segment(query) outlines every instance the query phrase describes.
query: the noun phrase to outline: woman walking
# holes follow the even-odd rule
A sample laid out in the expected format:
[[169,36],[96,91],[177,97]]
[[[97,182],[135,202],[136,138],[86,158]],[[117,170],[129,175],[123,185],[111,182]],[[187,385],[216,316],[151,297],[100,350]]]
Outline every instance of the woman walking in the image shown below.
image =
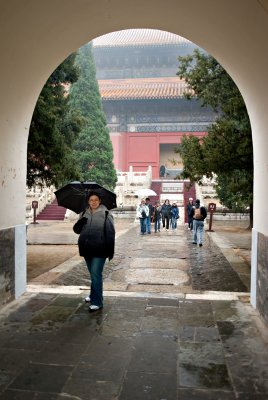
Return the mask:
[[174,203],[172,204],[171,213],[171,225],[173,230],[177,229],[177,221],[179,218],[179,209],[176,203]]
[[[101,202],[101,196],[96,192],[91,192],[88,196],[88,207],[74,226],[73,229],[77,233],[77,227],[80,225],[81,232],[78,240],[79,252],[80,256],[84,257],[91,279],[90,295],[85,300],[86,302],[90,302],[89,311],[92,312],[103,308],[103,279],[102,275],[105,262],[107,258],[111,260],[114,254],[115,236],[113,217]],[[81,223],[85,223],[81,229]]]
[[140,204],[137,206],[136,213],[137,218],[139,218],[140,224],[140,233],[141,235],[145,235],[146,233],[146,221],[148,216],[149,218],[149,208],[146,204],[145,200],[143,199],[142,199]]
[[157,202],[154,208],[153,213],[154,231],[155,233],[160,232],[160,223],[162,215],[162,208],[159,202]]
[[171,207],[170,203],[168,199],[167,198],[162,206],[162,220],[163,228],[166,228],[164,229],[169,230],[169,226],[171,217]]
[[194,199],[190,197],[187,205],[187,209],[188,225],[188,230],[193,230],[193,221],[192,210],[194,206],[193,200]]

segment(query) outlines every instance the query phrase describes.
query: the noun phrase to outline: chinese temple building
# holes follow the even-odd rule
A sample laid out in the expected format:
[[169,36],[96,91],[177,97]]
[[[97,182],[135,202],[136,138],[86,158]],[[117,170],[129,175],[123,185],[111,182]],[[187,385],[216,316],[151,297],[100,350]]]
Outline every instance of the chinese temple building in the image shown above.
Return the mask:
[[[206,135],[208,126],[215,120],[215,115],[210,108],[201,107],[199,102],[195,99],[189,100],[185,99],[184,92],[187,88],[186,83],[176,75],[179,63],[178,56],[184,56],[192,53],[197,46],[185,39],[177,35],[157,30],[138,29],[115,32],[99,37],[93,41],[93,51],[103,108],[106,115],[114,152],[114,163],[117,171],[128,171],[131,165],[134,172],[145,171],[150,165],[152,169],[152,178],[175,177],[182,170],[183,166],[178,155],[174,153],[174,148],[180,144],[183,135],[190,133],[199,137]],[[176,166],[172,161],[176,158]]]

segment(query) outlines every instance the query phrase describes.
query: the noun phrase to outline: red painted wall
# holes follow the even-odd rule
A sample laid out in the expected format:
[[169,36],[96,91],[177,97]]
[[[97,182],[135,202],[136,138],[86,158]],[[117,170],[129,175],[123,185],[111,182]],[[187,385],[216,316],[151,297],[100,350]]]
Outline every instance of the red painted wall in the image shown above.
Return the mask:
[[[143,171],[147,170],[148,166],[152,166],[153,179],[157,179],[159,176],[160,160],[160,144],[179,144],[185,132],[149,133],[133,133],[127,132],[125,133],[111,134],[111,138],[114,152],[114,160],[115,168],[120,171],[128,171],[130,166],[132,166],[134,171]],[[200,137],[200,138],[206,136],[207,132],[193,132],[192,135]]]
[[114,165],[116,170],[121,171],[128,171],[128,169],[126,169],[126,159],[127,155],[126,150],[126,136],[128,136],[124,133],[110,133],[110,138],[112,143],[113,149],[113,155],[114,155],[113,159]]

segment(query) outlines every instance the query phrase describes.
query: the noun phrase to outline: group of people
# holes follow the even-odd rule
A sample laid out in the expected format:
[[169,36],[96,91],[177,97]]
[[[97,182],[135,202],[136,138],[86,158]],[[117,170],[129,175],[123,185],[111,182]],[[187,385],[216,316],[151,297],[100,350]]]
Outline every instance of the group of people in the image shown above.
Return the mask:
[[[151,234],[151,223],[154,223],[154,233],[160,232],[161,221],[163,229],[169,230],[170,226],[173,230],[177,228],[177,221],[179,218],[179,209],[176,203],[170,204],[170,202],[167,198],[162,205],[158,201],[153,207],[150,202],[150,198],[142,199],[136,210],[137,216],[140,222],[140,235]],[[194,204],[193,198],[189,198],[189,201],[187,205],[188,229],[193,232],[193,239],[192,243],[201,246],[203,245],[204,225],[204,221],[207,216],[207,211],[205,207],[200,204],[200,200],[197,198]]]
[[174,231],[177,227],[177,221],[179,218],[179,209],[176,203],[170,204],[170,202],[167,198],[162,205],[158,202],[153,206],[150,201],[150,198],[147,197],[146,199],[142,199],[136,210],[137,216],[140,221],[140,231],[141,235],[151,234],[151,223],[155,224],[154,225],[154,233],[160,232],[161,222],[164,229],[169,230],[170,226]]

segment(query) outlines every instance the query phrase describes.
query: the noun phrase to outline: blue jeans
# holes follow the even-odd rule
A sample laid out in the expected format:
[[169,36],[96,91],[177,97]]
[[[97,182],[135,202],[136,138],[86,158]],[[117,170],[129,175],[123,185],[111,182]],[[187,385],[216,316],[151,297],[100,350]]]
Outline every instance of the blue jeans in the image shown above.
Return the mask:
[[148,218],[140,218],[140,226],[141,234],[145,234],[146,232],[146,219]]
[[145,218],[146,221],[146,225],[147,231],[150,235],[151,231],[151,217],[149,216]]
[[91,304],[101,307],[103,307],[103,279],[102,275],[103,269],[106,259],[107,258],[99,258],[95,257],[91,258],[87,258],[85,257],[86,264],[89,272],[90,273],[91,281],[90,298]]
[[161,218],[159,218],[155,220],[154,225],[154,230],[155,232],[160,231],[160,226]]
[[172,215],[171,219],[171,223],[172,229],[176,229],[177,227],[177,221],[176,217],[173,217]]
[[198,243],[196,244],[201,244],[203,243],[204,227],[204,223],[203,221],[193,220],[193,242]]

